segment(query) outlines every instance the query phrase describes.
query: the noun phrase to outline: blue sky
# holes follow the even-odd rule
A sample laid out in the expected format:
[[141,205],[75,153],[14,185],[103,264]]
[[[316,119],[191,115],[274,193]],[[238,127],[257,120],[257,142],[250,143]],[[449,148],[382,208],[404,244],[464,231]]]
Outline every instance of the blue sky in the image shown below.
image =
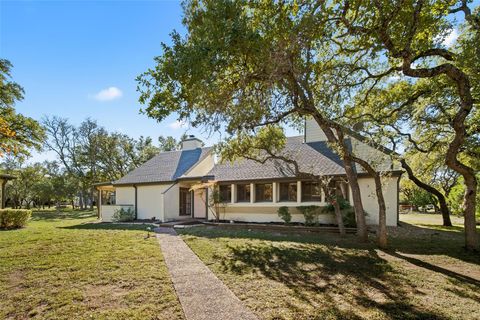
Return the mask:
[[[17,104],[17,111],[39,120],[46,115],[54,115],[69,118],[72,123],[78,124],[87,117],[97,120],[99,124],[111,131],[119,131],[137,138],[142,135],[156,138],[160,135],[172,135],[178,138],[185,132],[199,136],[208,144],[215,143],[217,136],[209,137],[196,130],[180,126],[172,116],[160,124],[140,113],[135,78],[154,64],[153,58],[161,53],[161,42],[169,43],[169,33],[175,29],[183,34],[185,28],[181,25],[182,11],[180,1],[165,1],[161,0],[143,1],[106,0],[94,1],[16,1],[0,0],[0,57],[10,60],[14,64],[13,79],[25,88],[25,100]],[[35,154],[34,162],[53,158],[53,154]],[[447,41],[451,43],[456,37],[455,31]],[[297,133],[290,129],[286,132],[291,136]],[[475,7],[480,2],[475,0]]]
[[[25,100],[17,104],[17,111],[39,120],[45,115],[55,115],[68,118],[76,125],[89,116],[111,131],[119,131],[134,137],[168,135],[180,137],[182,133],[196,134],[209,144],[215,141],[215,137],[208,137],[195,130],[179,126],[173,116],[160,124],[140,113],[135,79],[138,75],[154,65],[153,58],[161,53],[161,42],[169,43],[169,34],[174,29],[185,32],[181,24],[182,12],[180,1],[0,1],[0,57],[10,60],[14,66],[13,79],[25,88]],[[33,160],[38,161],[52,156],[37,154]]]

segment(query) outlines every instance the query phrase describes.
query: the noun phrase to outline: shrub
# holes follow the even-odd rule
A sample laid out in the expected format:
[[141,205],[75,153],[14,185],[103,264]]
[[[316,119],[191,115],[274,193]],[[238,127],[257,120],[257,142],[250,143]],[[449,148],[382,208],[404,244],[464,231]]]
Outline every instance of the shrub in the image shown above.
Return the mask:
[[289,208],[285,206],[283,206],[278,209],[278,216],[286,223],[284,224],[288,224],[291,222],[291,218],[292,218],[290,211],[289,213]]
[[300,206],[296,208],[303,214],[305,221],[305,225],[310,226],[317,224],[318,224],[318,219],[320,212],[320,207],[318,206],[313,205],[309,206]]
[[0,228],[20,228],[25,226],[29,220],[31,216],[32,212],[31,210],[23,209],[0,209]]
[[[349,227],[354,228],[357,226],[356,223],[356,218],[354,210],[350,203],[342,197],[337,197],[337,201],[339,202],[339,206],[341,211],[344,224],[345,227]],[[330,204],[323,208],[323,212],[328,213],[333,213],[335,212],[334,205]],[[367,215],[366,211],[364,215]]]
[[130,208],[124,209],[126,208],[122,208],[118,209],[114,212],[112,220],[116,222],[129,222],[134,220],[135,216],[134,211]]

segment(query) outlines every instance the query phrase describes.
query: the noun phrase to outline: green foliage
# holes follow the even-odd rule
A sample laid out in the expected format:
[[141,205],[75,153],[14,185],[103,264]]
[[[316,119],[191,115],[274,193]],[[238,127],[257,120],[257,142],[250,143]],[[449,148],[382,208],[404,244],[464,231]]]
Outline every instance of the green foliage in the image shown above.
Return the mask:
[[115,222],[129,222],[134,221],[135,215],[134,210],[131,208],[130,207],[126,209],[122,207],[122,208],[115,210],[112,220]]
[[[342,216],[345,228],[346,227],[350,227],[355,228],[356,226],[356,219],[354,209],[347,200],[340,196],[336,197],[336,201],[338,201]],[[334,214],[335,210],[333,204],[329,203],[328,205],[322,208],[322,212],[332,214]]]
[[429,205],[437,202],[433,195],[423,189],[422,189],[417,186],[412,182],[406,178],[403,178],[401,182],[401,187],[400,194],[402,203],[407,203],[419,207]]
[[24,89],[14,81],[10,81],[12,64],[7,60],[0,58],[0,157],[11,154],[18,156],[30,156],[29,148],[35,148],[40,151],[45,135],[44,130],[37,121],[29,117],[16,113],[14,106],[17,101],[23,100]]
[[305,221],[305,225],[309,226],[318,225],[319,221],[318,220],[321,210],[322,209],[318,206],[314,205],[309,205],[311,206],[301,206],[295,207],[303,214]]
[[0,209],[0,228],[20,228],[25,226],[29,220],[31,216],[32,212],[31,210],[23,209]]
[[286,223],[284,224],[288,224],[292,221],[291,220],[292,217],[288,207],[284,206],[280,207],[279,206],[278,212],[278,216]]
[[[464,214],[464,204],[463,200],[465,189],[462,179],[457,183],[452,189],[447,198],[447,202],[450,208],[452,214],[463,216]],[[477,201],[476,212],[475,212],[477,219],[480,219],[480,190],[477,190],[477,197],[476,195]]]

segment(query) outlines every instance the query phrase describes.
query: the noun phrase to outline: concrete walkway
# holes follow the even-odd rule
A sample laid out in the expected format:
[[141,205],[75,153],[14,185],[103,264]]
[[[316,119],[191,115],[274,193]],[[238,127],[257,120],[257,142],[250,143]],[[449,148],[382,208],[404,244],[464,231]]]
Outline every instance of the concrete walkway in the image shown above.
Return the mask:
[[213,274],[210,270],[195,254],[176,233],[173,228],[156,228],[157,238],[160,244],[164,258],[170,274],[177,294],[185,314],[187,320],[256,320],[258,319],[233,293],[226,285]]

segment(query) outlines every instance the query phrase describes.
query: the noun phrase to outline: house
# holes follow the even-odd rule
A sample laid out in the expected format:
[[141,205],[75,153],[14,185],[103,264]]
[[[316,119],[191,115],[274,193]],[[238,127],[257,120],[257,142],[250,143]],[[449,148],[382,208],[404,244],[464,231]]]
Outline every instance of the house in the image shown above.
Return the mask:
[[6,194],[5,189],[6,191],[6,185],[9,180],[17,179],[16,178],[16,177],[11,175],[5,174],[0,174],[0,207],[1,209],[5,208],[6,200]]
[[[161,153],[117,181],[97,185],[101,202],[98,213],[104,221],[111,221],[114,211],[123,208],[129,208],[134,212],[137,219],[157,219],[163,221],[168,221],[195,218],[202,219],[213,219],[215,210],[209,204],[208,200],[212,193],[212,185],[204,182],[215,181],[222,199],[221,219],[238,221],[261,222],[281,222],[276,212],[280,206],[290,207],[293,222],[304,222],[303,217],[295,207],[308,205],[327,206],[325,195],[317,181],[306,178],[300,178],[292,164],[276,159],[261,163],[256,161],[244,159],[233,162],[215,163],[212,148],[202,146],[202,142],[193,135],[182,141],[181,150]],[[294,160],[301,171],[324,177],[332,177],[339,183],[346,199],[352,199],[351,191],[346,182],[342,161],[329,147],[322,131],[314,121],[307,119],[304,136],[289,137],[282,155]],[[398,197],[401,172],[388,155],[389,151],[381,147],[373,147],[366,143],[361,136],[352,132],[348,141],[354,153],[373,164],[379,170],[385,173],[382,179],[387,210],[387,225],[396,227],[398,220]],[[367,224],[378,224],[378,209],[373,178],[357,165],[358,181],[360,186],[363,205],[367,214]],[[334,215],[321,214],[320,223],[334,223]]]

